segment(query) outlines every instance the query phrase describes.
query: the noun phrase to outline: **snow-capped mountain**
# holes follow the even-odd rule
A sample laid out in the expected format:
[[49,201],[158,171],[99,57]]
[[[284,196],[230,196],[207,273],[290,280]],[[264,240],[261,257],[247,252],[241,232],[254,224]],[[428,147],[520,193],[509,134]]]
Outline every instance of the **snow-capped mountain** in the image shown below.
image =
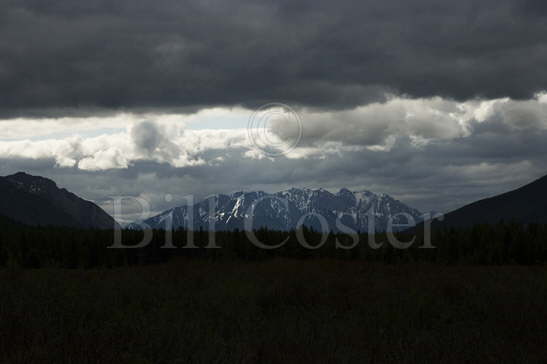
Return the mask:
[[379,232],[388,230],[390,218],[395,231],[397,224],[408,224],[410,215],[416,224],[421,221],[422,213],[385,194],[376,194],[369,191],[351,191],[343,188],[336,194],[324,189],[292,189],[271,194],[262,191],[250,192],[237,192],[230,195],[219,194],[211,196],[192,206],[181,206],[166,211],[143,222],[135,223],[127,226],[135,230],[147,226],[155,229],[184,228],[210,230],[246,230],[266,227],[273,230],[290,230],[302,225],[321,231],[352,231],[368,232],[373,230]]

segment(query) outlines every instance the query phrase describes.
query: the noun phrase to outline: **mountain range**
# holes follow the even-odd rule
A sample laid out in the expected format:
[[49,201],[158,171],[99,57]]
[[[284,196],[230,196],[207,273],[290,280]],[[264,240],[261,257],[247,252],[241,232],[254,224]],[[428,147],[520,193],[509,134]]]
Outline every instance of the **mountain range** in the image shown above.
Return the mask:
[[229,195],[223,194],[213,195],[196,204],[177,207],[141,222],[129,225],[128,228],[135,229],[150,227],[156,229],[177,228],[187,228],[222,231],[239,229],[243,230],[256,229],[265,227],[272,230],[291,230],[301,225],[320,231],[385,231],[391,228],[388,221],[392,220],[393,231],[398,229],[397,224],[406,224],[410,221],[416,223],[422,220],[422,212],[410,207],[386,194],[378,194],[368,191],[351,191],[345,188],[336,193],[332,193],[325,189],[293,188],[272,194],[261,191],[247,192],[237,192]]
[[[290,230],[300,225],[304,225],[314,229],[345,232],[353,231],[370,232],[373,225],[376,232],[388,231],[390,219],[394,225],[392,230],[403,229],[397,225],[415,221],[418,225],[424,216],[421,212],[385,194],[378,194],[368,191],[351,191],[345,188],[335,193],[323,189],[294,188],[272,194],[260,191],[212,195],[195,204],[175,207],[146,220],[128,225],[129,229],[140,229],[144,226],[156,229],[175,228],[189,228],[208,230],[242,230],[248,228],[245,221],[252,221],[250,227],[256,229],[264,227],[274,230]],[[110,229],[118,225],[113,218],[95,204],[79,197],[63,188],[59,188],[53,180],[20,172],[9,176],[0,177],[0,218],[32,226],[61,226],[83,228]],[[502,221],[522,223],[547,223],[547,197],[543,193],[547,188],[547,175],[518,189],[472,203],[445,215],[443,220],[433,222],[433,228],[447,227],[464,228],[479,224],[492,224]]]
[[114,219],[94,203],[87,201],[64,189],[57,187],[56,183],[49,179],[20,172],[6,177],[0,177],[0,215],[8,218],[13,221],[33,226],[62,226],[78,228],[113,229],[117,224]]

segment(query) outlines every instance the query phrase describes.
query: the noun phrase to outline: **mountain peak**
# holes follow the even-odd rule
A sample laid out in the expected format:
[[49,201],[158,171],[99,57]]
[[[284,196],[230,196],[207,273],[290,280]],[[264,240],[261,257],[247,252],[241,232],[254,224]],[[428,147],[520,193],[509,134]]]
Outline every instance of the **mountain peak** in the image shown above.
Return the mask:
[[55,182],[49,179],[44,177],[31,175],[24,172],[17,172],[17,173],[10,175],[6,176],[5,178],[12,181],[16,181],[24,183],[37,182],[45,183],[54,185],[56,186]]
[[[214,220],[214,229],[223,230],[245,229],[244,221],[248,217],[253,217],[254,228],[267,227],[273,230],[290,230],[296,228],[298,224],[302,223],[317,230],[323,228],[313,216],[321,215],[327,222],[330,230],[337,231],[336,221],[343,218],[345,226],[350,227],[356,231],[368,231],[369,224],[368,220],[372,217],[375,221],[376,231],[386,231],[390,218],[401,213],[407,213],[413,216],[416,221],[421,221],[421,213],[417,210],[410,207],[392,198],[382,198],[383,194],[376,195],[368,191],[360,193],[352,192],[346,188],[341,189],[339,193],[334,194],[324,188],[290,188],[290,189],[271,194],[261,191],[236,192],[226,196],[214,206],[215,211],[209,211],[209,205],[207,200],[201,201],[192,206],[182,206],[168,211],[144,221],[146,225],[158,229],[165,228],[162,217],[174,210],[173,223],[175,228],[208,229],[212,215]],[[189,221],[193,221],[194,226],[188,226]],[[202,214],[203,210],[211,213]],[[193,214],[193,219],[187,218]]]
[[12,175],[6,176],[5,179],[13,183],[16,188],[23,190],[29,193],[38,194],[48,194],[55,193],[58,189],[58,188],[55,182],[47,178],[39,176],[35,176],[28,174],[24,172],[19,172]]
[[17,172],[12,175],[11,175],[5,177],[11,177],[26,176],[30,176],[32,175],[25,173],[27,172],[18,171],[20,172]]
[[0,199],[4,202],[0,207],[0,214],[27,225],[43,225],[110,229],[116,226],[114,219],[92,202],[84,200],[63,188],[59,189],[54,181],[44,177],[31,175],[24,172],[19,172],[12,175],[0,178]]
[[345,188],[341,188],[338,193],[338,195],[345,195],[352,194],[354,193],[349,190],[350,189]]

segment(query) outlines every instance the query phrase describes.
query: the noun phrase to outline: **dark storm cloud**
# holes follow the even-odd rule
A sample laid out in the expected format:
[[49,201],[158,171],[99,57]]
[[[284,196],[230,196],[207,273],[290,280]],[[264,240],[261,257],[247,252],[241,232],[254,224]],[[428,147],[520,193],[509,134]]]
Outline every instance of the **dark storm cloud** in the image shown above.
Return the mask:
[[61,0],[53,2],[34,0],[5,0],[0,3],[0,115],[6,117],[22,115],[32,116],[106,112],[110,110],[131,109],[191,110],[212,105],[244,105],[252,107],[274,101],[332,109],[349,107],[383,99],[385,91],[417,97],[439,95],[459,99],[508,96],[527,99],[536,91],[547,88],[546,47],[547,32],[546,9],[543,1],[471,1],[405,0],[363,1],[267,1],[176,0],[153,1],[133,0],[105,1]]

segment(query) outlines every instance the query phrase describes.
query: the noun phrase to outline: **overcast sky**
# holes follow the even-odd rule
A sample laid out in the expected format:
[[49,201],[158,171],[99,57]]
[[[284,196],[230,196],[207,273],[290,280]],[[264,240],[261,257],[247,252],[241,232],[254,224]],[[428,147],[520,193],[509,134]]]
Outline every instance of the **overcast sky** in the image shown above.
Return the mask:
[[[547,6],[546,0],[485,0],[481,1],[397,0],[370,1],[220,0],[59,0],[51,3],[37,0],[0,0],[0,175],[21,171],[51,177],[61,185],[111,211],[112,196],[139,196],[150,201],[153,210],[158,212],[183,201],[183,196],[260,189],[272,192],[295,186],[361,189],[387,193],[421,210],[449,211],[479,198],[490,196],[529,182],[547,173]],[[267,113],[266,134],[249,132],[249,125],[263,114]],[[281,108],[263,108],[272,102],[288,106]]]

